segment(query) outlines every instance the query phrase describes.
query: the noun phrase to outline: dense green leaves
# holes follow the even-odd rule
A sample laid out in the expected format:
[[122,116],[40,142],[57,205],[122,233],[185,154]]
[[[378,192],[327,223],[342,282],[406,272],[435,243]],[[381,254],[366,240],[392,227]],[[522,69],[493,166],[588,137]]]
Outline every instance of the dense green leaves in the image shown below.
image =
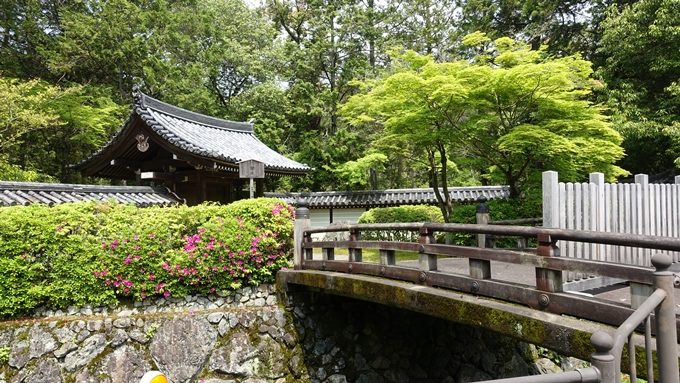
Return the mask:
[[657,173],[674,167],[673,161],[678,162],[680,157],[680,50],[680,34],[678,30],[680,23],[679,0],[640,0],[620,10],[613,8],[605,21],[600,51],[605,61],[600,72],[607,84],[605,95],[608,103],[616,113],[616,120],[624,137],[624,146],[630,155],[622,164],[631,171]]
[[[34,97],[51,89],[71,96],[60,102],[42,103],[24,99],[31,117],[51,116],[55,121],[33,129],[17,123],[12,129],[18,134],[3,149],[3,173],[18,179],[36,179],[40,174],[68,182],[81,181],[66,165],[79,162],[103,142],[121,123],[135,84],[157,98],[199,112],[242,121],[254,120],[258,135],[268,145],[316,169],[309,177],[272,181],[268,187],[321,190],[345,188],[432,186],[431,164],[448,164],[447,182],[458,184],[499,182],[498,173],[517,173],[527,152],[542,159],[539,167],[555,166],[576,178],[587,168],[601,168],[611,150],[620,158],[618,149],[600,145],[586,158],[578,153],[581,143],[561,140],[566,125],[558,120],[565,105],[547,105],[539,88],[533,101],[540,115],[530,109],[511,111],[513,103],[532,93],[532,81],[558,81],[545,59],[550,55],[554,66],[568,67],[575,77],[559,80],[576,83],[572,95],[585,103],[597,99],[611,111],[611,118],[588,126],[568,127],[582,135],[602,130],[602,124],[612,126],[623,136],[627,155],[617,164],[630,171],[655,173],[672,168],[680,153],[678,121],[678,0],[494,0],[320,1],[267,0],[257,9],[242,0],[85,0],[17,0],[0,4],[0,73],[16,87],[26,82]],[[479,74],[480,90],[471,88],[477,74],[468,66],[454,82],[441,84],[433,95],[439,109],[462,102],[457,97],[480,102],[479,108],[498,107],[497,116],[472,114],[465,111],[457,138],[465,136],[463,130],[487,129],[489,136],[475,142],[479,147],[493,141],[504,153],[472,147],[447,153],[445,162],[412,141],[395,140],[382,134],[387,118],[349,125],[339,117],[339,107],[373,81],[420,68],[428,55],[436,64],[472,62],[499,70]],[[586,84],[590,67],[581,65],[573,54],[592,60],[601,83]],[[417,134],[406,126],[428,117],[414,113],[396,117],[403,125],[402,133]],[[509,157],[502,162],[512,163],[513,170],[479,164],[490,162],[481,155]],[[479,96],[491,86],[506,90],[496,98]],[[573,153],[573,159],[561,161],[549,153]],[[452,79],[443,76],[424,85],[421,90]],[[579,91],[597,87],[597,97]],[[367,160],[376,153],[382,153],[388,159]],[[396,57],[410,50],[422,56]],[[22,98],[28,95],[19,88],[12,92]],[[394,86],[409,86],[406,76]],[[541,136],[551,147],[534,143]]]
[[0,77],[0,103],[3,107],[0,111],[0,153],[5,153],[8,148],[19,143],[20,138],[26,133],[59,123],[57,114],[47,106],[59,95],[59,89],[36,80],[25,82],[11,78]]
[[43,81],[34,80],[26,81],[0,76],[0,102],[8,106],[0,111],[0,174],[4,180],[30,181],[57,179],[68,182],[80,179],[69,166],[78,162],[86,155],[96,150],[103,145],[114,130],[120,127],[125,109],[112,101],[105,89],[89,86],[72,85],[64,88],[50,85]]
[[[585,99],[592,87],[590,64],[576,56],[552,58],[510,39],[503,38],[495,41],[493,50],[486,50],[474,60],[442,63],[411,53],[401,57],[406,63],[393,73],[380,80],[368,82],[364,93],[355,96],[342,108],[352,125],[361,126],[365,123],[383,125],[384,131],[376,144],[378,151],[385,142],[412,148],[414,155],[424,156],[429,165],[430,185],[446,189],[450,181],[449,171],[451,162],[473,166],[491,182],[502,182],[509,185],[514,196],[542,170],[558,170],[566,180],[577,179],[592,171],[604,171],[610,179],[626,173],[613,163],[623,156],[618,133],[612,129],[600,109]],[[446,192],[439,199],[446,221],[453,210]]]
[[56,307],[87,304],[104,305],[126,297],[142,300],[154,296],[180,297],[192,293],[210,293],[273,281],[275,271],[287,265],[292,249],[292,209],[276,199],[243,200],[227,206],[203,205],[194,207],[150,208],[141,209],[129,205],[84,203],[60,205],[53,207],[39,205],[0,208],[0,288],[0,316],[20,314],[41,305]]

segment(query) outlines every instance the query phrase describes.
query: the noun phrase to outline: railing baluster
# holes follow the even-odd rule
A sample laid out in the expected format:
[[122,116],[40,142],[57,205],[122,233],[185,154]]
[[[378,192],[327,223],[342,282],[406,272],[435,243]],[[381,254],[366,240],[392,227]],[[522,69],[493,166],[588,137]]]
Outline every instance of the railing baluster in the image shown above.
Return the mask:
[[299,203],[295,211],[294,238],[294,269],[302,269],[305,257],[305,253],[303,250],[303,233],[311,227],[310,213],[305,200],[303,198]]
[[[305,259],[308,260],[312,260],[313,258],[313,248],[304,248],[303,250]],[[304,243],[310,243],[312,242],[312,238],[310,233],[305,233],[304,236]]]
[[396,263],[395,251],[393,250],[389,250],[381,249],[379,250],[380,254],[380,264],[383,265],[395,265]]
[[333,260],[335,259],[334,255],[335,253],[334,251],[335,249],[331,247],[332,248],[322,248],[322,259],[325,260]]
[[645,324],[645,343],[646,357],[647,379],[647,383],[654,383],[654,368],[652,347],[651,334],[651,315],[646,317]]
[[635,346],[633,342],[634,331],[628,337],[628,343],[629,365],[629,374],[631,383],[637,383],[636,360]]
[[[362,248],[348,248],[349,256],[349,262],[362,262]],[[349,241],[359,241],[361,238],[361,232],[357,229],[350,229],[350,236]]]
[[612,349],[614,346],[614,340],[609,334],[603,331],[596,331],[591,337],[591,341],[596,351],[591,357],[591,364],[598,369],[600,376],[600,383],[618,383],[620,379],[620,373],[616,363],[616,357],[612,353]]
[[[423,248],[421,246],[421,251],[419,254],[419,269],[427,271],[432,271],[437,270],[437,256],[433,254],[428,254],[423,252]],[[434,242],[434,238],[430,229],[426,227],[421,227],[419,233],[420,233],[419,242],[421,245],[425,245],[430,244]]]
[[[536,278],[536,288],[539,290],[549,292],[561,292],[563,287],[562,278],[562,272],[563,271],[537,267],[535,268]],[[538,242],[537,254],[540,256],[555,257],[560,255],[559,249],[556,245],[556,240],[549,235],[545,234],[540,234],[537,236]]]

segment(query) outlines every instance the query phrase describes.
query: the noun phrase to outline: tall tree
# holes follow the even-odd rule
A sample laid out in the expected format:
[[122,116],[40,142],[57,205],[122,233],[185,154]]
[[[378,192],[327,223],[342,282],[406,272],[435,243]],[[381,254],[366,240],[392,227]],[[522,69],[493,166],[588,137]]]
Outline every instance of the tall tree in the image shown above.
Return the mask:
[[[491,182],[504,182],[510,186],[512,195],[517,197],[522,189],[530,185],[540,171],[548,169],[558,170],[568,179],[575,180],[592,171],[603,171],[611,178],[626,173],[612,163],[624,155],[619,145],[621,138],[610,126],[600,108],[585,100],[592,86],[590,63],[575,56],[552,58],[543,51],[530,50],[530,46],[502,37],[491,44],[494,50],[486,50],[472,63],[467,60],[437,64],[431,57],[408,53],[400,58],[402,63],[394,72],[379,80],[367,82],[364,92],[351,98],[342,109],[351,124],[361,126],[367,124],[380,125],[385,129],[375,148],[385,144],[395,147],[412,148],[414,157],[421,157],[427,164],[430,187],[443,188],[444,193],[436,193],[446,220],[453,210],[447,191],[450,180],[451,163],[468,167],[486,175]],[[478,34],[466,39],[466,43],[490,43]]]
[[679,0],[640,0],[621,9],[613,7],[603,25],[604,31],[601,42],[600,52],[604,60],[599,72],[607,83],[604,94],[610,106],[616,113],[614,117],[624,138],[623,145],[629,154],[621,163],[632,172],[656,173],[674,168],[674,164],[680,167],[680,49],[680,35],[677,30],[680,23]]
[[278,61],[273,45],[275,34],[261,14],[248,8],[241,0],[209,0],[197,2],[190,0],[167,2],[160,0],[144,1],[122,0],[89,0],[87,10],[68,8],[62,12],[61,32],[57,38],[55,49],[47,53],[51,71],[60,78],[80,83],[92,83],[111,87],[117,91],[116,100],[127,103],[130,99],[133,85],[140,84],[150,93],[172,103],[199,111],[218,115],[230,100],[251,86],[268,78]]
[[289,113],[289,120],[296,130],[290,143],[297,152],[297,159],[316,168],[314,174],[297,186],[313,189],[335,188],[338,184],[332,169],[339,163],[351,158],[353,152],[363,153],[362,144],[339,123],[337,106],[354,92],[352,79],[365,77],[371,73],[376,63],[377,55],[375,45],[379,38],[375,34],[376,10],[355,0],[306,2],[285,0],[270,0],[267,8],[286,39],[286,52],[288,64],[284,71],[288,86],[287,93],[292,108]]

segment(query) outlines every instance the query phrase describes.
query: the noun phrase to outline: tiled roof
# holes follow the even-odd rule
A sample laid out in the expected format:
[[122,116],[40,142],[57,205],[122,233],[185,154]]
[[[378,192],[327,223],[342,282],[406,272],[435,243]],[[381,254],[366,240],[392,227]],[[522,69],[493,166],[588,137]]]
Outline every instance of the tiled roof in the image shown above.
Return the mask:
[[210,160],[217,161],[216,166],[229,165],[228,169],[233,171],[239,162],[253,159],[264,163],[266,173],[285,174],[304,174],[312,169],[307,166],[287,158],[267,146],[256,137],[251,123],[228,121],[193,112],[162,102],[140,92],[136,92],[132,115],[121,132],[96,153],[79,165],[81,166],[102,155],[117,144],[118,138],[127,129],[132,129],[133,121],[137,116],[154,132],[166,142],[182,151]]
[[[375,207],[403,205],[437,205],[437,200],[432,188],[420,188],[416,189],[394,189],[367,191],[292,193],[281,194],[273,193],[266,193],[266,195],[282,198],[289,203],[298,204],[303,197],[310,208]],[[504,199],[509,197],[509,186],[473,186],[471,187],[449,187],[449,193],[453,202],[473,202],[484,196],[487,200],[496,199]]]
[[164,206],[178,204],[177,200],[168,195],[153,188],[144,186],[113,186],[69,184],[55,184],[24,182],[14,182],[0,181],[0,206],[25,205],[36,203],[51,205],[71,202],[88,201],[104,201],[113,199],[123,203],[130,203],[144,207],[154,205]]

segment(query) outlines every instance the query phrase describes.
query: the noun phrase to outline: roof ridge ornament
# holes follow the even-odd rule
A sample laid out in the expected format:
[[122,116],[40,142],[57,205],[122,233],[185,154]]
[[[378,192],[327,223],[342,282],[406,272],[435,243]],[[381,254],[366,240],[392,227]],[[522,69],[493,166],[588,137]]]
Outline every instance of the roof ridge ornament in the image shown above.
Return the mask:
[[144,106],[144,94],[141,90],[141,86],[138,84],[134,84],[132,89],[133,103],[136,105]]

